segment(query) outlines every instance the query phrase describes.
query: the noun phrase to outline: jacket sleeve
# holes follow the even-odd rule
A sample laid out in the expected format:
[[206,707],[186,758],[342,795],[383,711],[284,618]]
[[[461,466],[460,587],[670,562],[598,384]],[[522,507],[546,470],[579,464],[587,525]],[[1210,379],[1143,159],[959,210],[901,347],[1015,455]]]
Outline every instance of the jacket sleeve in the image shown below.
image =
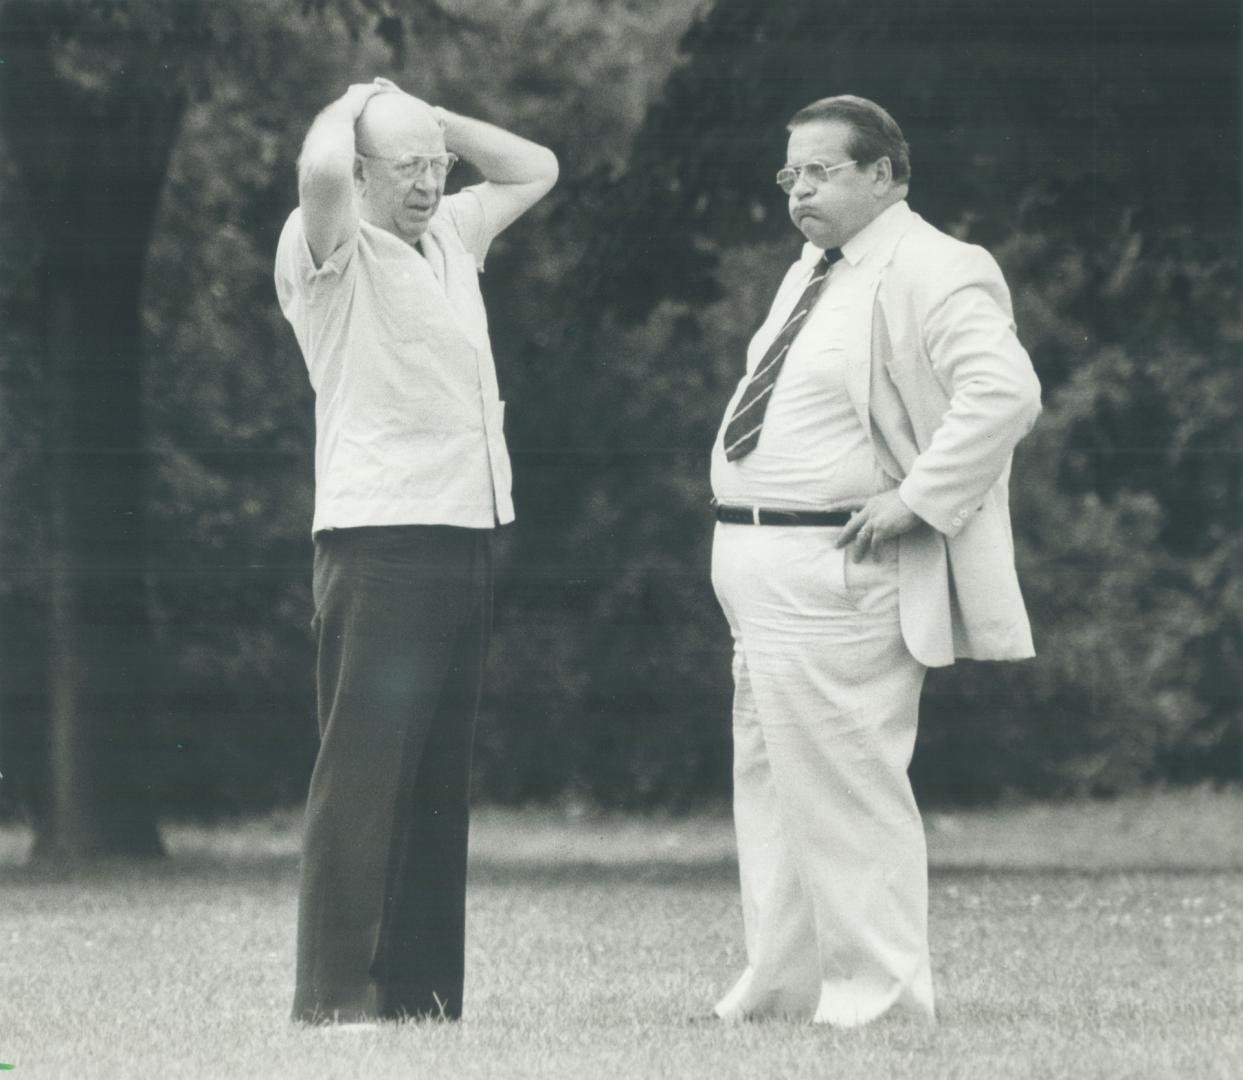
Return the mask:
[[919,453],[898,490],[903,502],[918,516],[949,537],[958,534],[981,505],[986,494],[1007,469],[1014,447],[1030,430],[1040,412],[1040,387],[1028,356],[1016,336],[1008,290],[996,261],[982,248],[963,245],[949,265],[927,278],[933,282],[922,321],[922,347],[950,402],[927,446]]

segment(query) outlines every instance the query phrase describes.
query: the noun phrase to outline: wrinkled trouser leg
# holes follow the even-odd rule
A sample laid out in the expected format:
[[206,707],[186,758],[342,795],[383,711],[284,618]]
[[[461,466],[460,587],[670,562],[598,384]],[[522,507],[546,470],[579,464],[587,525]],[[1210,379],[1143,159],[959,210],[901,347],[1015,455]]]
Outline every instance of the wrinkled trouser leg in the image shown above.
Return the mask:
[[440,526],[397,526],[324,532],[317,537],[314,583],[319,650],[317,670],[321,743],[308,795],[299,905],[295,1020],[315,1021],[427,1015],[458,1018],[462,1008],[468,797],[472,742],[491,615],[491,564],[488,532]]
[[748,967],[715,1010],[727,1020],[780,1014],[851,1027],[894,1009],[932,1017],[933,997],[927,939],[927,871],[923,830],[907,774],[916,732],[918,701],[925,670],[905,649],[898,624],[896,550],[890,544],[879,561],[851,562],[832,546],[837,530],[718,525],[713,556],[713,582],[735,638],[735,813]]

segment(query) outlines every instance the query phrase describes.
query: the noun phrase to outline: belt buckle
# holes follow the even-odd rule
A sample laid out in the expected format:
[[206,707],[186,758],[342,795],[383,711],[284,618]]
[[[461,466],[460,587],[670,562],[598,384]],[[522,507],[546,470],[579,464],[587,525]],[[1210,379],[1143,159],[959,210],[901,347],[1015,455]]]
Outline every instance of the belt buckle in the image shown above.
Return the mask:
[[760,512],[760,508],[757,506],[751,506],[752,514],[752,521],[755,526],[761,526]]

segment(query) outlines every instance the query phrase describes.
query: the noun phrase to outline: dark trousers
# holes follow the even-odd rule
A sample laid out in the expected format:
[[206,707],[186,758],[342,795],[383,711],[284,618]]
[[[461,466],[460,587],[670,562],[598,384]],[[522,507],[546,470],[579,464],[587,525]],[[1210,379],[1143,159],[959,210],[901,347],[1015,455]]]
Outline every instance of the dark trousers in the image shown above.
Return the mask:
[[321,743],[309,790],[302,859],[294,1019],[314,1022],[426,1016],[458,1018],[462,1010],[468,799],[472,744],[491,617],[492,569],[489,531],[441,526],[385,526],[320,532],[316,539],[313,586],[318,647],[318,709]]

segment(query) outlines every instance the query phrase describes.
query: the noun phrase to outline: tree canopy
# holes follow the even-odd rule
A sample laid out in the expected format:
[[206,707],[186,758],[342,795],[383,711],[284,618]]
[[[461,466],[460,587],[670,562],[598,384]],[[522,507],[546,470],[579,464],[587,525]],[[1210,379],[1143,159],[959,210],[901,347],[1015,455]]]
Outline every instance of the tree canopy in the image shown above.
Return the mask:
[[1243,772],[1239,691],[1240,109],[1238,12],[1222,0],[1004,6],[982,0],[798,1],[524,0],[504,7],[476,0],[0,0],[0,481],[5,574],[0,579],[0,798],[79,850],[153,850],[157,812],[210,812],[299,800],[314,752],[309,610],[312,402],[302,362],[273,298],[270,263],[281,224],[295,202],[294,161],[309,121],[351,81],[385,73],[413,92],[552,145],[563,165],[559,188],[495,244],[484,281],[515,463],[516,528],[500,532],[498,618],[477,761],[481,793],[510,801],[584,796],[610,805],[684,805],[728,790],[728,636],[708,583],[707,449],[751,335],[798,243],[772,179],[784,156],[786,119],[808,100],[843,91],[871,96],[895,114],[913,147],[912,206],[939,227],[989,247],[1007,272],[1020,330],[1045,386],[1046,415],[1019,453],[1012,490],[1021,570],[1037,631],[1038,660],[1018,666],[963,666],[930,681],[915,769],[923,793],[949,799],[1112,790],[1159,778],[1238,778]]

